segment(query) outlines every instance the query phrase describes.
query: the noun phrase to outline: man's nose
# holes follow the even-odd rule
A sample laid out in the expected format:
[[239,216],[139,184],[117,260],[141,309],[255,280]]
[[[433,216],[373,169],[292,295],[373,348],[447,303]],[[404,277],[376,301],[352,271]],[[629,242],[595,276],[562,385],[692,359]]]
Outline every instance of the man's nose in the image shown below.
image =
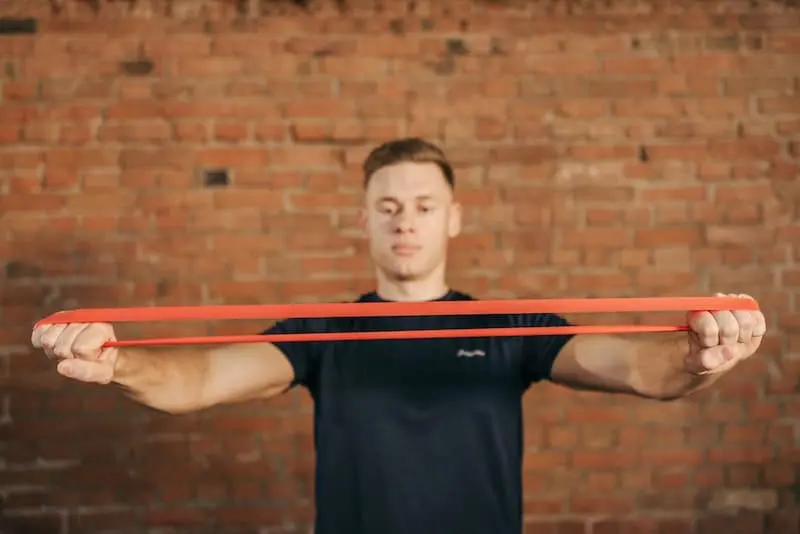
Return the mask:
[[396,218],[396,231],[404,233],[411,232],[414,230],[415,225],[414,216],[408,210],[404,210],[398,214]]

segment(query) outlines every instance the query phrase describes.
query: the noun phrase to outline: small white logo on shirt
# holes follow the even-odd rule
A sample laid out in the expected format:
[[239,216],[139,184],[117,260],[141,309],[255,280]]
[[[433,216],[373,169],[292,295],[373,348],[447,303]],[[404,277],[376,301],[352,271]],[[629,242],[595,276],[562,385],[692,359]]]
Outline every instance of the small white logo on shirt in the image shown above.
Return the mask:
[[479,349],[469,351],[464,349],[460,349],[457,353],[457,357],[474,357],[478,356],[482,357],[485,356],[485,352]]

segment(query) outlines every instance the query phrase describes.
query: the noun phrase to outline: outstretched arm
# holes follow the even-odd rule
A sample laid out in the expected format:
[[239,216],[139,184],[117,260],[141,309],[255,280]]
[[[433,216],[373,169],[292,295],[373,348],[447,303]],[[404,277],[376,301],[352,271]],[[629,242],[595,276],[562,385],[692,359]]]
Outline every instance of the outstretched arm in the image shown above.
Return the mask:
[[88,383],[117,385],[132,399],[158,410],[170,413],[184,413],[199,410],[220,404],[267,398],[285,391],[296,379],[295,368],[285,354],[275,345],[268,343],[191,347],[103,348],[106,341],[117,340],[112,325],[92,324],[44,325],[33,330],[32,346],[43,349],[48,358],[58,361],[57,371],[65,377]]
[[738,363],[756,353],[766,332],[765,318],[760,311],[692,312],[686,317],[691,330],[686,334],[670,334],[658,337],[644,336],[578,335],[567,342],[558,354],[551,371],[551,380],[569,387],[616,393],[627,393],[660,400],[670,400],[682,397],[709,386]]

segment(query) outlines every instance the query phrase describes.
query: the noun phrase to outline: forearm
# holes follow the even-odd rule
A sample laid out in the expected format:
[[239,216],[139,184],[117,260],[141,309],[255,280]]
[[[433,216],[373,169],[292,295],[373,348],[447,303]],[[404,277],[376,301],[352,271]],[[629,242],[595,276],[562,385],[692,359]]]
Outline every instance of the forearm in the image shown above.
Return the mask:
[[170,413],[183,413],[204,407],[204,392],[209,370],[209,352],[200,347],[168,348],[164,347],[132,348],[120,348],[114,371],[113,383],[120,387],[125,394],[136,401],[153,408]]
[[552,377],[555,382],[574,388],[636,395],[649,398],[667,400],[678,398],[708,386],[717,379],[717,375],[696,375],[689,372],[684,364],[689,348],[685,334],[652,334],[645,337],[641,335],[624,336],[596,335],[576,336],[562,350],[553,366]]

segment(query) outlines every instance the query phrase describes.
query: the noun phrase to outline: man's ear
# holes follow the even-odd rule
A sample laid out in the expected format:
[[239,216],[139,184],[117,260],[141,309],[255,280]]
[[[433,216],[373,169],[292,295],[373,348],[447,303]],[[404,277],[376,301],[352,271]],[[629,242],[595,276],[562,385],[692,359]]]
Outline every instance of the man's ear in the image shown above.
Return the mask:
[[366,232],[367,220],[367,212],[366,208],[362,207],[358,209],[358,227],[362,232]]
[[449,208],[450,212],[448,228],[448,237],[453,238],[460,234],[462,226],[462,208],[461,204],[457,202],[453,202]]

